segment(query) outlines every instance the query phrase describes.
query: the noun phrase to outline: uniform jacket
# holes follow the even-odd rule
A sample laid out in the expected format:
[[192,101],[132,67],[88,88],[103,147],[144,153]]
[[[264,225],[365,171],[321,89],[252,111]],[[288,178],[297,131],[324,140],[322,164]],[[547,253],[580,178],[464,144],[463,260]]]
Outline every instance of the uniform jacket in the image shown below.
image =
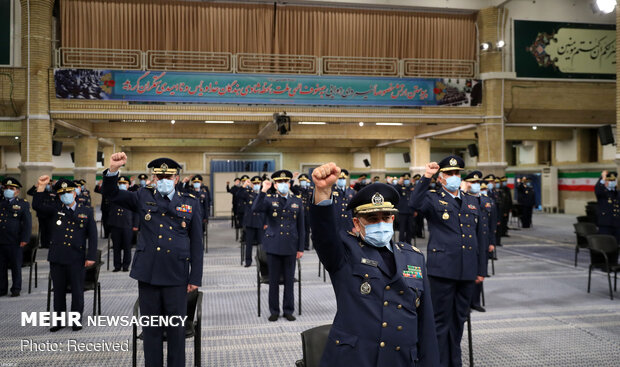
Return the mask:
[[52,221],[51,241],[48,254],[48,261],[60,264],[71,264],[82,263],[86,260],[96,261],[97,246],[98,242],[96,221],[92,208],[78,203],[74,212],[61,203],[53,205],[49,205],[45,203],[45,193],[38,192],[34,194],[33,203],[33,208],[39,212],[41,216]]
[[89,193],[87,192],[82,192],[81,194],[76,197],[76,201],[84,206],[92,207],[91,206],[91,198]]
[[398,213],[401,214],[413,214],[413,212],[409,206],[409,203],[411,196],[415,189],[414,185],[408,185],[408,186],[397,184],[395,188],[399,193],[400,199],[397,205]]
[[138,228],[139,222],[139,218],[137,214],[132,211],[125,208],[115,203],[111,203],[110,206],[108,215],[107,224],[114,227],[123,228]]
[[303,204],[300,197],[293,196],[289,194],[288,199],[284,199],[280,194],[273,195],[260,192],[253,204],[252,210],[259,213],[264,213],[267,226],[262,243],[264,250],[268,253],[279,255],[293,255],[304,250],[305,234]]
[[209,190],[207,186],[201,184],[201,187],[197,192],[193,187],[191,183],[186,183],[181,185],[182,189],[180,190],[185,192],[190,193],[198,199],[200,203],[199,207],[201,211],[202,219],[208,219],[210,215],[211,195]]
[[528,186],[521,183],[517,187],[518,194],[517,196],[519,204],[526,206],[535,206],[535,195],[534,188]]
[[[485,254],[488,253],[489,245],[495,245],[496,240],[497,222],[498,216],[497,207],[489,197],[485,195],[481,195],[476,197],[479,201],[480,212],[481,214],[479,219],[478,234],[479,244],[480,242],[479,251]],[[488,262],[488,256],[485,256],[485,265],[482,269],[482,276],[488,276],[487,268]]]
[[258,229],[262,229],[265,222],[265,216],[264,212],[260,212],[254,211],[252,209],[253,204],[259,194],[250,189],[244,189],[237,192],[241,200],[245,201],[247,206],[244,213],[243,222],[243,226],[246,227]]
[[430,233],[428,248],[427,266],[429,275],[450,279],[461,280],[475,280],[477,275],[483,275],[485,271],[487,254],[479,250],[478,235],[478,229],[480,210],[477,198],[461,193],[462,204],[460,205],[444,188],[439,191],[427,190],[430,179],[422,177],[410,200],[410,205],[412,209],[423,213],[427,219]]
[[337,185],[332,186],[333,209],[335,212],[335,216],[337,223],[338,228],[347,231],[352,229],[353,227],[352,215],[351,211],[346,209],[350,201],[356,193],[356,191],[345,185],[345,190],[340,189]]
[[595,194],[598,202],[597,221],[598,226],[613,226],[617,227],[620,226],[620,193],[616,190],[609,190],[599,181],[595,186]]
[[106,169],[103,180],[103,194],[109,197],[110,201],[137,213],[140,221],[140,228],[130,276],[135,279],[154,285],[163,286],[176,286],[190,284],[200,286],[203,272],[203,262],[202,229],[201,216],[197,212],[199,203],[193,195],[176,191],[171,201],[165,198],[153,187],[141,189],[136,192],[124,191],[119,190],[117,185],[118,175],[108,177]]
[[387,366],[393,367],[408,366],[439,366],[439,357],[429,283],[424,263],[424,257],[418,249],[408,244],[400,243],[392,245],[396,269],[394,275],[389,274],[386,264],[376,248],[367,245],[356,236],[338,229],[333,207],[312,205],[310,211],[313,244],[321,261],[330,275],[337,302],[337,310],[321,362],[321,367],[338,367],[349,366],[364,367]]
[[0,200],[0,245],[19,245],[20,242],[29,242],[31,236],[32,222],[29,203],[25,200],[20,198],[15,198],[11,200],[4,199]]

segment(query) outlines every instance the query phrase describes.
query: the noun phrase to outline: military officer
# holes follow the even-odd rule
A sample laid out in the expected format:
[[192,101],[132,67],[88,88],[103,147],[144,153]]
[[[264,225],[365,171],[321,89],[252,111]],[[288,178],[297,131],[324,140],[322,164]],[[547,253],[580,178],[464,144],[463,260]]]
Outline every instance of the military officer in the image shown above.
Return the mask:
[[244,201],[247,205],[243,219],[243,223],[245,230],[245,267],[250,267],[252,263],[252,250],[254,245],[259,245],[261,244],[264,231],[263,228],[265,222],[264,213],[262,212],[256,212],[252,210],[253,204],[257,197],[260,193],[262,181],[261,176],[255,176],[245,182],[243,190],[239,190],[240,199]]
[[[33,208],[44,216],[54,221],[55,225],[52,232],[52,239],[48,255],[48,260],[50,264],[50,276],[52,280],[54,293],[54,312],[66,312],[66,293],[67,285],[70,285],[72,294],[71,311],[83,314],[84,302],[84,291],[85,269],[95,264],[97,249],[97,229],[93,209],[77,202],[76,184],[72,181],[65,179],[59,179],[53,187],[60,199],[61,203],[57,205],[51,205],[45,202],[44,190],[50,180],[50,176],[41,176],[38,181],[37,190],[33,199]],[[60,325],[55,325],[50,328],[50,332],[56,332],[64,327]],[[73,331],[81,330],[81,326],[73,325]]]
[[285,318],[289,321],[294,321],[294,294],[293,285],[296,259],[303,257],[305,232],[303,204],[301,198],[290,195],[290,181],[293,176],[289,170],[280,170],[273,173],[271,177],[275,183],[277,193],[273,195],[266,193],[272,185],[270,180],[263,181],[263,186],[260,193],[254,202],[252,208],[254,212],[264,213],[266,228],[262,242],[262,246],[267,254],[269,271],[269,302],[270,314],[269,321],[276,321],[280,315],[279,298],[279,279],[284,278],[283,313]]
[[203,177],[198,174],[190,178],[186,177],[183,181],[183,186],[182,184],[183,191],[191,193],[199,200],[200,204],[199,208],[201,212],[203,227],[208,223],[208,219],[210,215],[211,195],[208,187],[203,184]]
[[29,203],[25,200],[18,197],[22,186],[20,182],[12,177],[7,177],[1,181],[3,188],[2,193],[3,197],[0,202],[0,296],[8,294],[8,281],[7,272],[10,267],[12,278],[11,297],[16,297],[20,295],[22,281],[21,270],[23,258],[23,252],[22,247],[26,246],[30,240],[32,223]]
[[409,206],[409,200],[414,190],[411,180],[411,177],[409,173],[404,173],[401,177],[401,182],[395,187],[399,194],[399,199],[397,208],[398,212],[397,214],[399,226],[399,242],[412,243],[414,224],[413,212]]
[[146,187],[149,180],[147,175],[143,173],[139,174],[137,178],[137,182],[132,185],[128,190],[131,191],[136,191],[142,188]]
[[[117,184],[119,168],[126,163],[127,157],[124,152],[111,154],[109,169],[104,172],[103,192],[109,196],[111,202],[138,213],[140,220],[140,233],[131,269],[130,276],[138,281],[139,301],[141,316],[187,316],[186,293],[196,291],[201,284],[203,268],[202,224],[196,208],[199,204],[192,194],[175,191],[175,186],[178,182],[181,166],[170,158],[158,158],[147,164],[153,174],[154,186],[141,189],[136,192],[120,191]],[[143,327],[145,366],[163,366],[163,347],[164,327]],[[168,346],[167,366],[174,367],[185,366],[185,329],[182,325],[178,327],[165,327]]]
[[230,186],[230,182],[226,183],[226,191],[232,195],[232,206],[233,220],[235,228],[240,228],[240,223],[237,222],[238,217],[237,210],[238,207],[237,202],[237,197],[236,193],[240,188],[240,182],[241,184],[240,178],[236,177],[233,182],[233,186],[231,188]]
[[372,183],[375,183],[380,182],[380,177],[378,176],[374,176],[372,180]]
[[110,216],[110,203],[107,197],[102,194],[102,181],[97,183],[93,191],[101,195],[101,202],[100,207],[102,215],[101,218],[103,230],[103,238],[108,238],[109,234],[109,228],[108,219]]
[[505,237],[509,237],[508,232],[508,225],[509,215],[512,208],[512,196],[508,185],[506,176],[502,176],[500,179],[501,185],[501,189],[503,193],[502,211],[499,213],[500,217],[500,223],[499,232],[500,236]]
[[338,227],[344,229],[345,231],[353,229],[352,213],[347,208],[350,201],[352,199],[356,192],[355,190],[350,188],[347,184],[347,180],[349,176],[349,172],[345,169],[341,169],[335,185],[332,189],[334,200],[334,210],[336,211],[335,215],[337,219]]
[[598,202],[597,211],[597,223],[600,234],[606,234],[615,236],[618,243],[620,246],[620,195],[617,189],[617,173],[613,172],[603,171],[600,179],[595,185],[595,194]]
[[356,192],[359,192],[361,189],[369,184],[369,180],[367,174],[361,174],[358,179],[353,188]]
[[86,182],[82,179],[77,179],[79,180],[74,180],[76,197],[78,204],[81,204],[85,206],[91,206],[91,200],[90,193],[86,189],[85,184]]
[[[134,232],[138,230],[139,219],[137,213],[124,208],[113,201],[110,205],[108,223],[110,227],[111,238],[113,243],[114,265],[113,272],[124,271],[128,271],[131,261],[131,245]],[[129,187],[130,181],[127,176],[120,176],[118,180],[118,188],[122,191],[127,191]]]
[[535,192],[530,178],[526,176],[523,176],[520,181],[521,181],[517,187],[518,195],[518,202],[521,207],[521,220],[523,228],[530,228],[532,220],[532,212],[535,205]]
[[299,189],[299,195],[301,196],[302,202],[304,209],[304,223],[305,227],[304,250],[310,250],[310,224],[308,219],[310,204],[311,204],[313,189],[311,182],[307,174],[301,174],[298,178],[300,186]]
[[[496,237],[497,225],[497,211],[494,202],[488,196],[480,194],[481,188],[480,181],[483,174],[479,171],[471,171],[465,178],[465,191],[467,194],[477,198],[480,210],[478,239],[480,243],[479,250],[487,253],[492,254],[495,248],[494,243]],[[477,280],[471,302],[471,308],[480,312],[487,311],[482,307],[480,302],[482,290],[482,282]],[[489,257],[487,257],[487,263],[483,268],[483,276],[486,277],[488,276],[487,266]]]
[[368,185],[354,196],[348,205],[354,214],[353,220],[356,230],[348,232],[339,227],[332,207],[334,201],[332,186],[339,176],[340,168],[333,163],[328,163],[314,170],[312,175],[315,185],[314,204],[310,210],[313,241],[320,259],[330,274],[337,301],[337,311],[321,361],[320,367],[358,366],[362,367],[387,366],[437,366],[439,362],[438,348],[429,289],[429,279],[425,267],[423,254],[414,246],[403,242],[393,243],[393,222],[400,195],[391,185],[380,183]]
[[[410,200],[412,208],[424,214],[428,222],[429,230],[428,256],[427,263],[440,355],[441,366],[461,366],[461,341],[464,323],[469,313],[471,299],[476,281],[483,282],[485,271],[486,253],[479,250],[478,238],[480,210],[477,198],[467,195],[460,191],[461,178],[460,173],[464,166],[464,162],[459,156],[448,156],[438,163],[433,162],[426,164],[426,170]],[[431,178],[438,172],[437,182],[442,184],[442,189],[427,191]]]
[[[37,211],[37,217],[39,225],[40,245],[41,248],[49,248],[51,240],[51,232],[53,229],[54,224],[52,220],[48,220],[40,216]],[[50,183],[46,185],[44,192],[44,201],[49,205],[57,205],[57,201],[58,199],[56,194],[52,188],[54,184],[53,180],[50,180]],[[33,196],[38,186],[34,185],[27,191],[27,195]]]
[[[413,215],[413,235],[418,238],[424,238],[424,231],[423,233],[424,225],[424,216],[414,210]],[[414,190],[418,183],[421,177],[421,174],[415,174],[412,178],[412,183]]]
[[[496,176],[492,174],[488,174],[483,179],[487,186],[487,192],[486,196],[492,200],[495,207],[496,213],[500,213],[503,209],[504,193],[501,189],[501,180]],[[500,234],[496,230],[495,234],[496,238],[493,243],[501,247],[501,238]],[[499,215],[497,215],[495,220],[499,220]],[[495,226],[498,227],[499,223],[496,223]]]

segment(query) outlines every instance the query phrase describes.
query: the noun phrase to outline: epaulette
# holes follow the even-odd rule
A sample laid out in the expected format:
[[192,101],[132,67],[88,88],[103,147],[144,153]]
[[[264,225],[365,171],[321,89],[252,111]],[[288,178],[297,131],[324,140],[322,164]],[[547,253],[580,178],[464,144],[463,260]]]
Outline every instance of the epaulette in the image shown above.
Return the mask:
[[430,189],[429,192],[431,192],[435,193],[437,191],[434,189]]
[[188,196],[192,198],[196,198],[193,194],[189,193],[187,193]]
[[271,197],[271,194],[266,194],[267,197]]
[[303,196],[299,195],[296,195],[297,198],[301,198]]
[[351,231],[347,231],[348,234],[352,236],[357,237],[357,234],[355,232]]
[[423,254],[420,249],[419,249],[413,245],[411,245],[411,247],[413,250],[414,251],[420,254]]

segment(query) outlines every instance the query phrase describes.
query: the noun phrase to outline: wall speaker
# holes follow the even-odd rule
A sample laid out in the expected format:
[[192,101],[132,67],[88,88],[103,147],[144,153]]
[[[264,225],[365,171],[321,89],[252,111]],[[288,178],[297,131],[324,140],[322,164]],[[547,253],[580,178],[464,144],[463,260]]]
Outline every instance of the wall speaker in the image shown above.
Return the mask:
[[75,163],[75,153],[73,152],[70,153],[72,163]]
[[101,163],[103,165],[105,165],[103,153],[102,151],[98,151],[97,154],[97,161]]
[[477,157],[478,155],[478,149],[476,144],[471,144],[467,146],[468,151],[470,156],[473,157]]
[[602,145],[614,144],[615,140],[613,134],[612,126],[610,125],[606,125],[598,128],[598,133],[601,144]]
[[366,167],[370,167],[371,164],[370,163],[368,159],[364,159],[363,162],[365,166]]
[[63,143],[60,141],[53,140],[52,143],[52,155],[55,156],[60,156],[62,153],[62,149]]
[[405,163],[410,163],[411,159],[410,158],[410,154],[408,152],[404,152],[406,153],[403,153],[403,158]]

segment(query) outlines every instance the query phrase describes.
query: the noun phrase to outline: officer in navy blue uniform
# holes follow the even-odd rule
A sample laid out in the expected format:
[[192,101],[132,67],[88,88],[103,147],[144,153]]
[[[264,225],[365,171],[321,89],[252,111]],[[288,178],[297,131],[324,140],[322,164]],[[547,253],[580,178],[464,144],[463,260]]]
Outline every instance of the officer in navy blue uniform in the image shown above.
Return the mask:
[[[438,163],[432,162],[426,165],[426,170],[411,198],[410,205],[413,209],[423,213],[427,219],[429,228],[428,256],[427,263],[438,341],[440,348],[440,360],[442,366],[461,366],[461,341],[464,323],[470,311],[470,304],[476,280],[483,281],[485,272],[486,252],[480,250],[480,244],[478,240],[480,211],[478,199],[463,193],[459,189],[461,182],[460,172],[464,167],[464,161],[458,156],[448,156]],[[427,190],[432,176],[439,172],[437,180],[443,187],[438,190]]]
[[410,244],[401,242],[392,243],[394,214],[399,201],[399,194],[390,184],[376,183],[367,186],[355,195],[349,204],[349,208],[354,214],[355,233],[337,227],[337,218],[334,214],[332,185],[339,175],[340,169],[332,162],[315,169],[312,174],[315,185],[314,204],[310,211],[313,240],[319,258],[329,272],[337,302],[337,311],[321,361],[320,367],[358,366],[363,367],[388,366],[393,367],[436,366],[440,363],[428,277],[422,252]]
[[20,295],[22,281],[21,270],[23,259],[23,252],[22,247],[26,246],[30,240],[32,223],[29,203],[25,200],[18,197],[22,186],[20,182],[12,177],[6,177],[2,182],[2,198],[0,201],[0,296],[8,294],[8,279],[7,272],[10,267],[12,278],[11,297],[16,297]]
[[414,191],[414,187],[411,182],[411,177],[409,173],[401,174],[402,183],[397,184],[396,189],[399,193],[399,199],[397,208],[398,212],[397,216],[399,225],[399,242],[412,243],[414,224],[413,212],[409,206],[409,202],[411,195]]
[[[487,197],[491,199],[495,208],[496,212],[499,213],[503,210],[504,192],[501,188],[501,179],[493,174],[490,174],[483,177],[483,181],[487,184]],[[500,246],[501,237],[497,230],[495,234],[496,238],[491,242]],[[499,215],[498,213],[495,220],[498,221],[499,219]],[[499,223],[495,223],[495,225],[497,228]]]
[[597,211],[597,222],[600,234],[606,234],[615,236],[618,243],[620,246],[620,195],[617,189],[617,172],[611,172],[603,171],[600,179],[595,185],[595,194],[598,202]]
[[[93,209],[77,202],[76,186],[74,182],[62,178],[55,183],[54,189],[60,198],[61,204],[57,205],[50,205],[45,202],[44,190],[50,179],[49,176],[41,176],[38,181],[37,190],[33,199],[33,208],[43,216],[52,219],[55,225],[52,232],[52,239],[48,255],[48,260],[50,264],[50,276],[53,284],[54,298],[54,312],[66,312],[66,289],[70,284],[72,294],[71,311],[83,314],[84,302],[84,291],[85,269],[95,264],[97,249],[97,229]],[[50,332],[56,332],[64,327],[59,325],[55,325],[50,328]],[[73,325],[73,331],[81,330],[81,326]],[[88,239],[88,247],[86,243]]]
[[299,182],[298,193],[301,197],[304,210],[304,223],[305,227],[304,250],[310,250],[310,224],[308,219],[310,204],[311,204],[313,189],[312,183],[310,179],[307,174],[303,173],[304,174],[299,175],[298,180]]
[[[424,216],[419,213],[415,211],[413,213],[413,233],[415,237],[420,238],[424,238],[423,230],[424,226]],[[415,191],[415,188],[419,182],[421,175],[419,174],[415,174],[412,178],[412,184]]]
[[[113,243],[114,265],[113,272],[124,271],[128,271],[131,261],[131,244],[133,236],[133,232],[138,230],[139,219],[137,213],[127,209],[115,203],[110,203],[110,208],[108,222],[110,229],[111,238]],[[119,190],[125,191],[129,189],[130,179],[126,176],[120,176],[118,183]]]
[[142,173],[137,176],[137,182],[131,186],[128,190],[133,192],[138,190],[147,186],[147,182],[149,181],[148,177],[146,174]]
[[184,178],[182,183],[179,187],[181,191],[187,192],[192,194],[198,199],[200,203],[199,207],[203,225],[203,233],[204,231],[204,226],[208,223],[208,219],[210,215],[211,197],[210,191],[207,186],[203,185],[203,177],[198,174],[192,177],[188,177]]
[[500,189],[503,193],[502,198],[502,209],[500,213],[498,210],[500,225],[498,229],[498,232],[501,237],[509,237],[508,233],[508,221],[510,212],[512,208],[512,196],[508,185],[506,176],[502,176],[500,179]]
[[359,192],[361,189],[369,184],[369,179],[367,178],[367,174],[361,174],[358,179],[353,188],[356,192]]
[[110,215],[110,203],[107,197],[102,194],[102,180],[94,187],[94,192],[101,195],[101,200],[100,209],[102,214],[101,219],[103,230],[103,238],[108,238],[109,234],[109,230],[108,219]]
[[[112,202],[137,213],[140,219],[140,232],[131,269],[130,276],[138,281],[140,315],[149,316],[186,316],[187,310],[186,293],[197,290],[201,283],[203,271],[203,257],[201,216],[197,214],[199,202],[192,194],[175,191],[175,186],[178,182],[180,165],[172,159],[160,158],[151,161],[148,165],[154,175],[155,185],[134,192],[118,190],[118,169],[127,162],[127,155],[123,152],[112,154],[109,169],[104,172],[103,190]],[[143,327],[145,366],[163,366],[163,347],[164,327]],[[185,327],[165,327],[168,351],[167,356],[167,367],[185,367]]]
[[237,204],[237,194],[236,196],[237,191],[241,188],[240,183],[240,178],[236,177],[233,182],[234,182],[234,186],[230,187],[230,182],[226,183],[226,191],[232,195],[232,209],[235,228],[240,228],[240,223],[237,222],[238,217],[237,212],[238,205]]
[[530,178],[526,176],[521,178],[520,182],[517,187],[518,194],[517,199],[521,207],[521,220],[523,228],[530,228],[532,220],[532,216],[533,208],[535,205],[535,192]]
[[[481,183],[482,173],[479,171],[471,171],[465,178],[465,192],[469,195],[477,198],[479,202],[480,213],[478,229],[479,227],[478,239],[480,242],[480,250],[492,254],[495,248],[494,244],[496,239],[497,225],[497,208],[492,200],[485,194],[481,194]],[[477,281],[471,303],[471,308],[480,312],[487,312],[480,303],[482,290],[482,282]],[[489,256],[486,256],[487,262],[483,268],[483,276],[487,278],[488,274],[487,268]]]
[[254,176],[249,180],[245,181],[244,186],[238,192],[240,199],[247,203],[243,220],[243,224],[245,231],[245,267],[250,267],[252,263],[252,250],[254,245],[260,245],[262,240],[264,231],[263,228],[265,220],[264,217],[264,213],[252,211],[252,207],[254,202],[260,193],[262,181],[261,176]]
[[[48,248],[51,240],[51,232],[53,228],[54,223],[50,220],[46,220],[38,215],[37,211],[37,217],[39,225],[40,245],[41,248]],[[51,180],[44,190],[45,196],[45,202],[49,205],[57,205],[57,201],[58,199],[56,194],[53,190],[53,181]],[[35,184],[27,191],[27,195],[33,196],[37,188]]]
[[75,179],[77,180],[73,180],[74,186],[75,184],[76,199],[77,203],[86,206],[91,206],[91,200],[89,192],[84,192],[85,186],[83,186],[82,182],[86,182],[82,179]]
[[337,220],[337,227],[347,231],[353,228],[352,214],[351,211],[347,209],[349,203],[356,193],[356,191],[346,184],[350,173],[345,169],[341,169],[335,184],[332,189],[334,202],[333,207],[335,211],[335,216]]
[[266,227],[262,243],[262,247],[267,254],[269,273],[269,302],[270,314],[269,321],[276,321],[280,315],[279,298],[279,282],[282,277],[284,281],[283,312],[285,318],[290,321],[294,321],[294,292],[293,285],[296,260],[303,256],[305,231],[303,204],[301,198],[290,194],[290,181],[293,175],[289,170],[281,170],[273,173],[271,177],[275,183],[277,193],[273,195],[267,193],[271,186],[271,181],[267,180],[263,181],[263,186],[260,193],[253,204],[252,211],[264,214]]

